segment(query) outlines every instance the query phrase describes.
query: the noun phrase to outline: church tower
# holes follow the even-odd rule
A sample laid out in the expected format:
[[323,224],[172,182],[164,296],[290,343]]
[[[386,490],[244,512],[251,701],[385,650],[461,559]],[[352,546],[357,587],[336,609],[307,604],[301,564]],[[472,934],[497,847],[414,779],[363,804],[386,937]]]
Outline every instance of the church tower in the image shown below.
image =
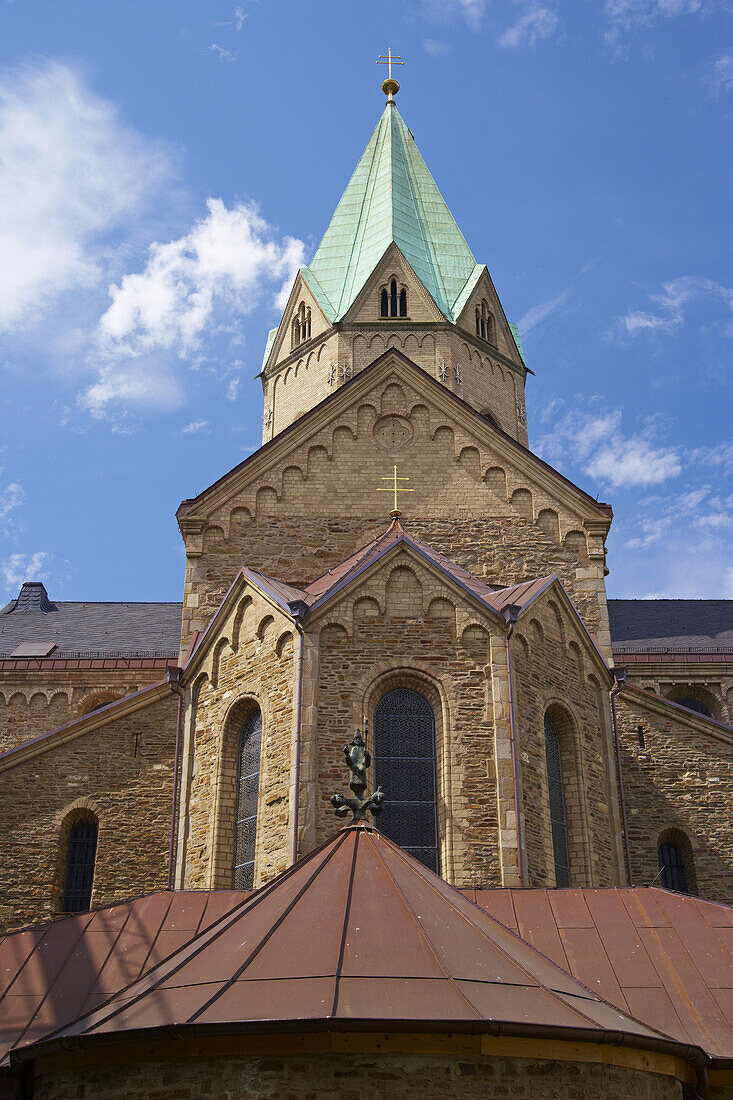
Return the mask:
[[376,776],[388,795],[382,830],[451,882],[465,886],[619,883],[625,879],[609,705],[611,651],[604,580],[606,536],[612,512],[544,463],[528,449],[524,396],[527,373],[517,331],[508,322],[486,267],[476,262],[394,103],[395,81],[387,81],[388,102],[309,266],[299,270],[279,326],[269,334],[263,364],[263,447],[177,512],[187,554],[181,657],[186,717],[175,880],[180,886],[216,888],[262,884],[328,836],[333,824],[329,799],[341,771],[342,747],[364,723],[372,731]]
[[524,389],[527,371],[523,360],[518,330],[507,321],[486,266],[476,262],[391,96],[309,266],[299,271],[280,325],[269,333],[261,374],[264,393],[263,442],[268,441],[390,348],[397,349],[498,428],[527,446]]

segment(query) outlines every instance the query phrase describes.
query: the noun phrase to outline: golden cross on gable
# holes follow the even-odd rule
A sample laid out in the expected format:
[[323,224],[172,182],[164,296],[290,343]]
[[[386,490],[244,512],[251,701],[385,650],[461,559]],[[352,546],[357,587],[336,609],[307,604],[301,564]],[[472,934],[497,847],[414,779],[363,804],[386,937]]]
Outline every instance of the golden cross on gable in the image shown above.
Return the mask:
[[392,76],[392,66],[405,64],[399,55],[392,55],[390,46],[386,55],[380,55],[376,64],[386,64],[388,67],[388,76],[382,85],[382,90],[388,96],[387,101],[389,103],[393,102],[393,97],[399,89],[399,83]]
[[398,492],[415,491],[414,489],[405,487],[399,487],[397,482],[401,480],[410,480],[410,477],[399,477],[397,473],[397,465],[393,465],[393,475],[388,477],[382,477],[383,480],[393,483],[389,488],[385,487],[378,488],[377,491],[389,492],[394,494],[394,507],[390,514],[393,518],[399,518],[402,514],[398,507]]

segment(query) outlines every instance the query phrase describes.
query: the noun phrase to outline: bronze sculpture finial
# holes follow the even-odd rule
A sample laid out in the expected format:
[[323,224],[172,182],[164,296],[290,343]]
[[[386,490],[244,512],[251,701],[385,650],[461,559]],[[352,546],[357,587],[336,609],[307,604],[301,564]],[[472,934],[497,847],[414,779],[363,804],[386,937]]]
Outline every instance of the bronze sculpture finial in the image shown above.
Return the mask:
[[371,756],[361,732],[358,728],[350,744],[344,747],[344,754],[350,773],[350,781],[349,786],[355,797],[348,799],[334,792],[330,800],[336,817],[345,817],[350,810],[352,814],[352,824],[367,821],[367,811],[376,817],[383,809],[384,795],[379,788],[365,799],[364,794],[367,787],[367,778],[366,773],[371,764]]

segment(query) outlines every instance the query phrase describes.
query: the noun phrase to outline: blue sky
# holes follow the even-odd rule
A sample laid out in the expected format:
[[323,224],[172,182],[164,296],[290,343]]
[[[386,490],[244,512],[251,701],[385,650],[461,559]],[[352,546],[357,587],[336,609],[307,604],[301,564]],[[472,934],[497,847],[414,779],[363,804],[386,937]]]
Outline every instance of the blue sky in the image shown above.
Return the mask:
[[14,596],[23,579],[43,579],[56,599],[176,600],[182,595],[183,551],[174,516],[179,501],[200,491],[258,446],[262,409],[259,369],[267,330],[279,320],[277,304],[299,263],[310,258],[383,107],[376,57],[389,45],[406,59],[398,105],[478,261],[488,264],[509,319],[519,322],[529,365],[528,416],[531,446],[588,491],[614,504],[608,585],[610,596],[733,597],[731,390],[730,353],[733,336],[730,212],[730,126],[733,86],[731,6],[723,0],[382,0],[99,1],[0,0],[0,600]]

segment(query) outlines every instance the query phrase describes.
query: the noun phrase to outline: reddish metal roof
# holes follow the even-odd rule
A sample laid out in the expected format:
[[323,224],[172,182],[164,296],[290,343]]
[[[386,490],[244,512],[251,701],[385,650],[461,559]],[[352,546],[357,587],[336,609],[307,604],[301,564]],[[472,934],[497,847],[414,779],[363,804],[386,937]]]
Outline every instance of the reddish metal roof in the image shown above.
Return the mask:
[[656,888],[478,890],[465,892],[481,907],[609,1002],[678,1040],[699,1046],[714,1058],[733,1059],[733,908]]
[[[369,826],[355,826],[342,831],[266,887],[240,902],[207,928],[200,926],[205,896],[183,895],[190,910],[172,935],[190,939],[159,965],[148,965],[142,975],[98,1008],[105,984],[97,981],[87,992],[88,1014],[46,1036],[47,1042],[64,1044],[123,1034],[196,1027],[228,1028],[321,1025],[393,1029],[423,1027],[522,1034],[541,1034],[598,1042],[627,1042],[644,1048],[673,1047],[669,1038],[607,1002]],[[139,968],[148,938],[143,933],[136,955],[132,939],[130,973]],[[26,996],[41,996],[36,964],[30,971]],[[97,951],[103,957],[115,930],[104,929]],[[23,1046],[40,1036],[36,1027],[20,1039]],[[80,939],[71,924],[64,935],[69,942]],[[57,958],[75,948],[66,941]]]
[[[509,939],[514,955],[526,945],[566,971],[611,1004],[684,1044],[699,1045],[714,1059],[733,1060],[733,908],[655,888],[579,889],[526,889],[464,890],[463,895],[525,942]],[[169,957],[190,944],[186,959],[202,955],[193,939],[211,928],[214,942],[206,949],[221,961],[221,947],[233,938],[228,915],[233,915],[241,932],[251,893],[231,891],[205,892],[165,891],[5,936],[0,942],[0,1058],[6,1058],[10,1047],[36,1042],[90,1012],[168,959],[165,970],[169,980],[175,961]],[[405,975],[409,963],[402,956],[410,939],[410,897],[387,945],[383,929],[393,929],[391,914],[382,914],[383,889],[373,894],[373,880],[369,880],[369,906],[365,912],[360,894],[351,895],[352,926],[366,929],[365,918],[379,921],[378,957],[365,957],[378,982],[386,969]],[[452,906],[458,895],[443,883],[437,909],[431,906],[428,937],[418,941],[422,948],[437,938],[439,960],[443,941],[465,922],[465,905]],[[344,912],[324,907],[309,924],[309,944],[326,925],[329,943],[345,930]],[[451,922],[434,932],[446,899]],[[476,926],[476,911],[468,907],[469,918],[460,928]],[[349,950],[348,961],[352,971],[357,948]],[[310,866],[309,874],[322,869],[320,864]],[[465,943],[455,953],[465,958]],[[496,924],[491,923],[490,937],[496,936]],[[344,851],[337,866],[344,870]],[[426,886],[418,883],[418,898]]]

